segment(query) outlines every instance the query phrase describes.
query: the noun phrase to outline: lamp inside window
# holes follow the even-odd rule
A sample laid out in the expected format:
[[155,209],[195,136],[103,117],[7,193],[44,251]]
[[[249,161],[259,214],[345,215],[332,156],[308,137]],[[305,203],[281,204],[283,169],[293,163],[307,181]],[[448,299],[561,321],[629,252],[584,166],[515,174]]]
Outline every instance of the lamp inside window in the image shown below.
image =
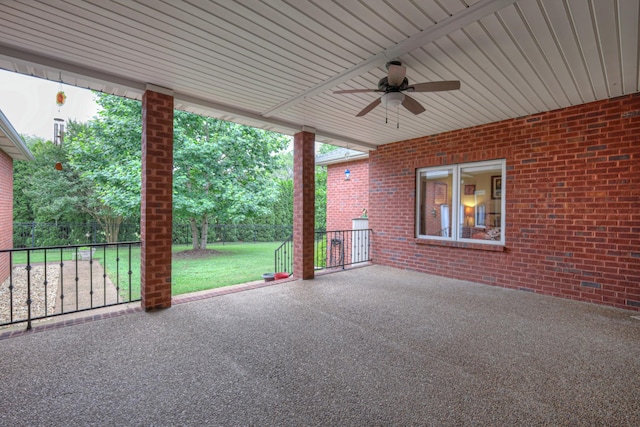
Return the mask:
[[476,224],[474,224],[475,219],[474,217],[475,211],[474,207],[470,206],[464,206],[464,225],[468,227],[472,227]]

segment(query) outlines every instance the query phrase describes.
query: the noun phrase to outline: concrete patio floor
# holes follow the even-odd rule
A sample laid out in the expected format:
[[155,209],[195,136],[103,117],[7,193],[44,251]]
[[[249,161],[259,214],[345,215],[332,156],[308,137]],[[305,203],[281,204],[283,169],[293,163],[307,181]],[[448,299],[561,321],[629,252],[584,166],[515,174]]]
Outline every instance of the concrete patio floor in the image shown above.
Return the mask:
[[174,305],[171,309],[150,313],[137,312],[0,340],[0,425],[70,426],[107,425],[167,426],[172,425],[293,425],[360,426],[381,425],[478,426],[550,425],[595,426],[640,426],[640,326],[639,313],[377,266],[371,266],[319,277],[311,281],[296,281]]

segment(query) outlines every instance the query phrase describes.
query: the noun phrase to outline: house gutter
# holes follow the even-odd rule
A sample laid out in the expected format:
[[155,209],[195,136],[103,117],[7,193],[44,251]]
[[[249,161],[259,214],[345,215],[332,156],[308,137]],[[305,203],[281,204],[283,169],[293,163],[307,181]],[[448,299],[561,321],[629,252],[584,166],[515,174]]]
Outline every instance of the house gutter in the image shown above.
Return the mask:
[[11,153],[7,153],[13,158],[16,158],[22,160],[35,160],[34,156],[30,151],[21,137],[13,127],[7,118],[0,109],[0,131],[5,135],[9,142],[13,144],[18,151],[20,155],[19,156],[11,155]]
[[323,166],[366,159],[370,156],[368,152],[362,152],[354,150],[339,149],[334,151],[324,154],[316,156],[316,166]]

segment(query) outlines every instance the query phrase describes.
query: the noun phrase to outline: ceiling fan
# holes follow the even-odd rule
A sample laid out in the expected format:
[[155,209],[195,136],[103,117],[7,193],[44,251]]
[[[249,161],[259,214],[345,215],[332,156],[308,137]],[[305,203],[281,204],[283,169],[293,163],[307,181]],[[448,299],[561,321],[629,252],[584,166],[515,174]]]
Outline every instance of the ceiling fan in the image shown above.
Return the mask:
[[356,116],[361,117],[368,113],[381,103],[387,107],[397,107],[401,105],[414,114],[417,115],[425,111],[425,108],[417,101],[403,92],[430,92],[456,90],[460,88],[460,81],[445,81],[418,83],[410,85],[406,76],[406,67],[402,65],[400,61],[395,60],[387,63],[386,66],[389,74],[378,81],[378,89],[358,89],[334,91],[334,94],[346,94],[372,92],[382,92],[382,95],[359,112]]

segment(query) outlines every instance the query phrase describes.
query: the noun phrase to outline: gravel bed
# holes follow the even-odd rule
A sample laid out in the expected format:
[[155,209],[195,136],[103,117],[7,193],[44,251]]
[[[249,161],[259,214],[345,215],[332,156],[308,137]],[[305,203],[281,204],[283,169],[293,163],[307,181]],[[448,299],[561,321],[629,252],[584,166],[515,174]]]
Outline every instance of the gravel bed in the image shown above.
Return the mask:
[[[55,306],[59,279],[60,267],[53,265],[47,266],[46,273],[46,294],[45,291],[45,269],[43,265],[32,265],[30,273],[31,277],[31,318],[40,317],[45,315],[45,302],[47,314],[55,313]],[[12,279],[7,279],[0,287],[0,324],[10,323],[11,297],[13,300],[13,321],[27,320],[27,272],[25,264],[19,266],[14,266]],[[11,280],[13,284],[13,292],[9,289]]]

